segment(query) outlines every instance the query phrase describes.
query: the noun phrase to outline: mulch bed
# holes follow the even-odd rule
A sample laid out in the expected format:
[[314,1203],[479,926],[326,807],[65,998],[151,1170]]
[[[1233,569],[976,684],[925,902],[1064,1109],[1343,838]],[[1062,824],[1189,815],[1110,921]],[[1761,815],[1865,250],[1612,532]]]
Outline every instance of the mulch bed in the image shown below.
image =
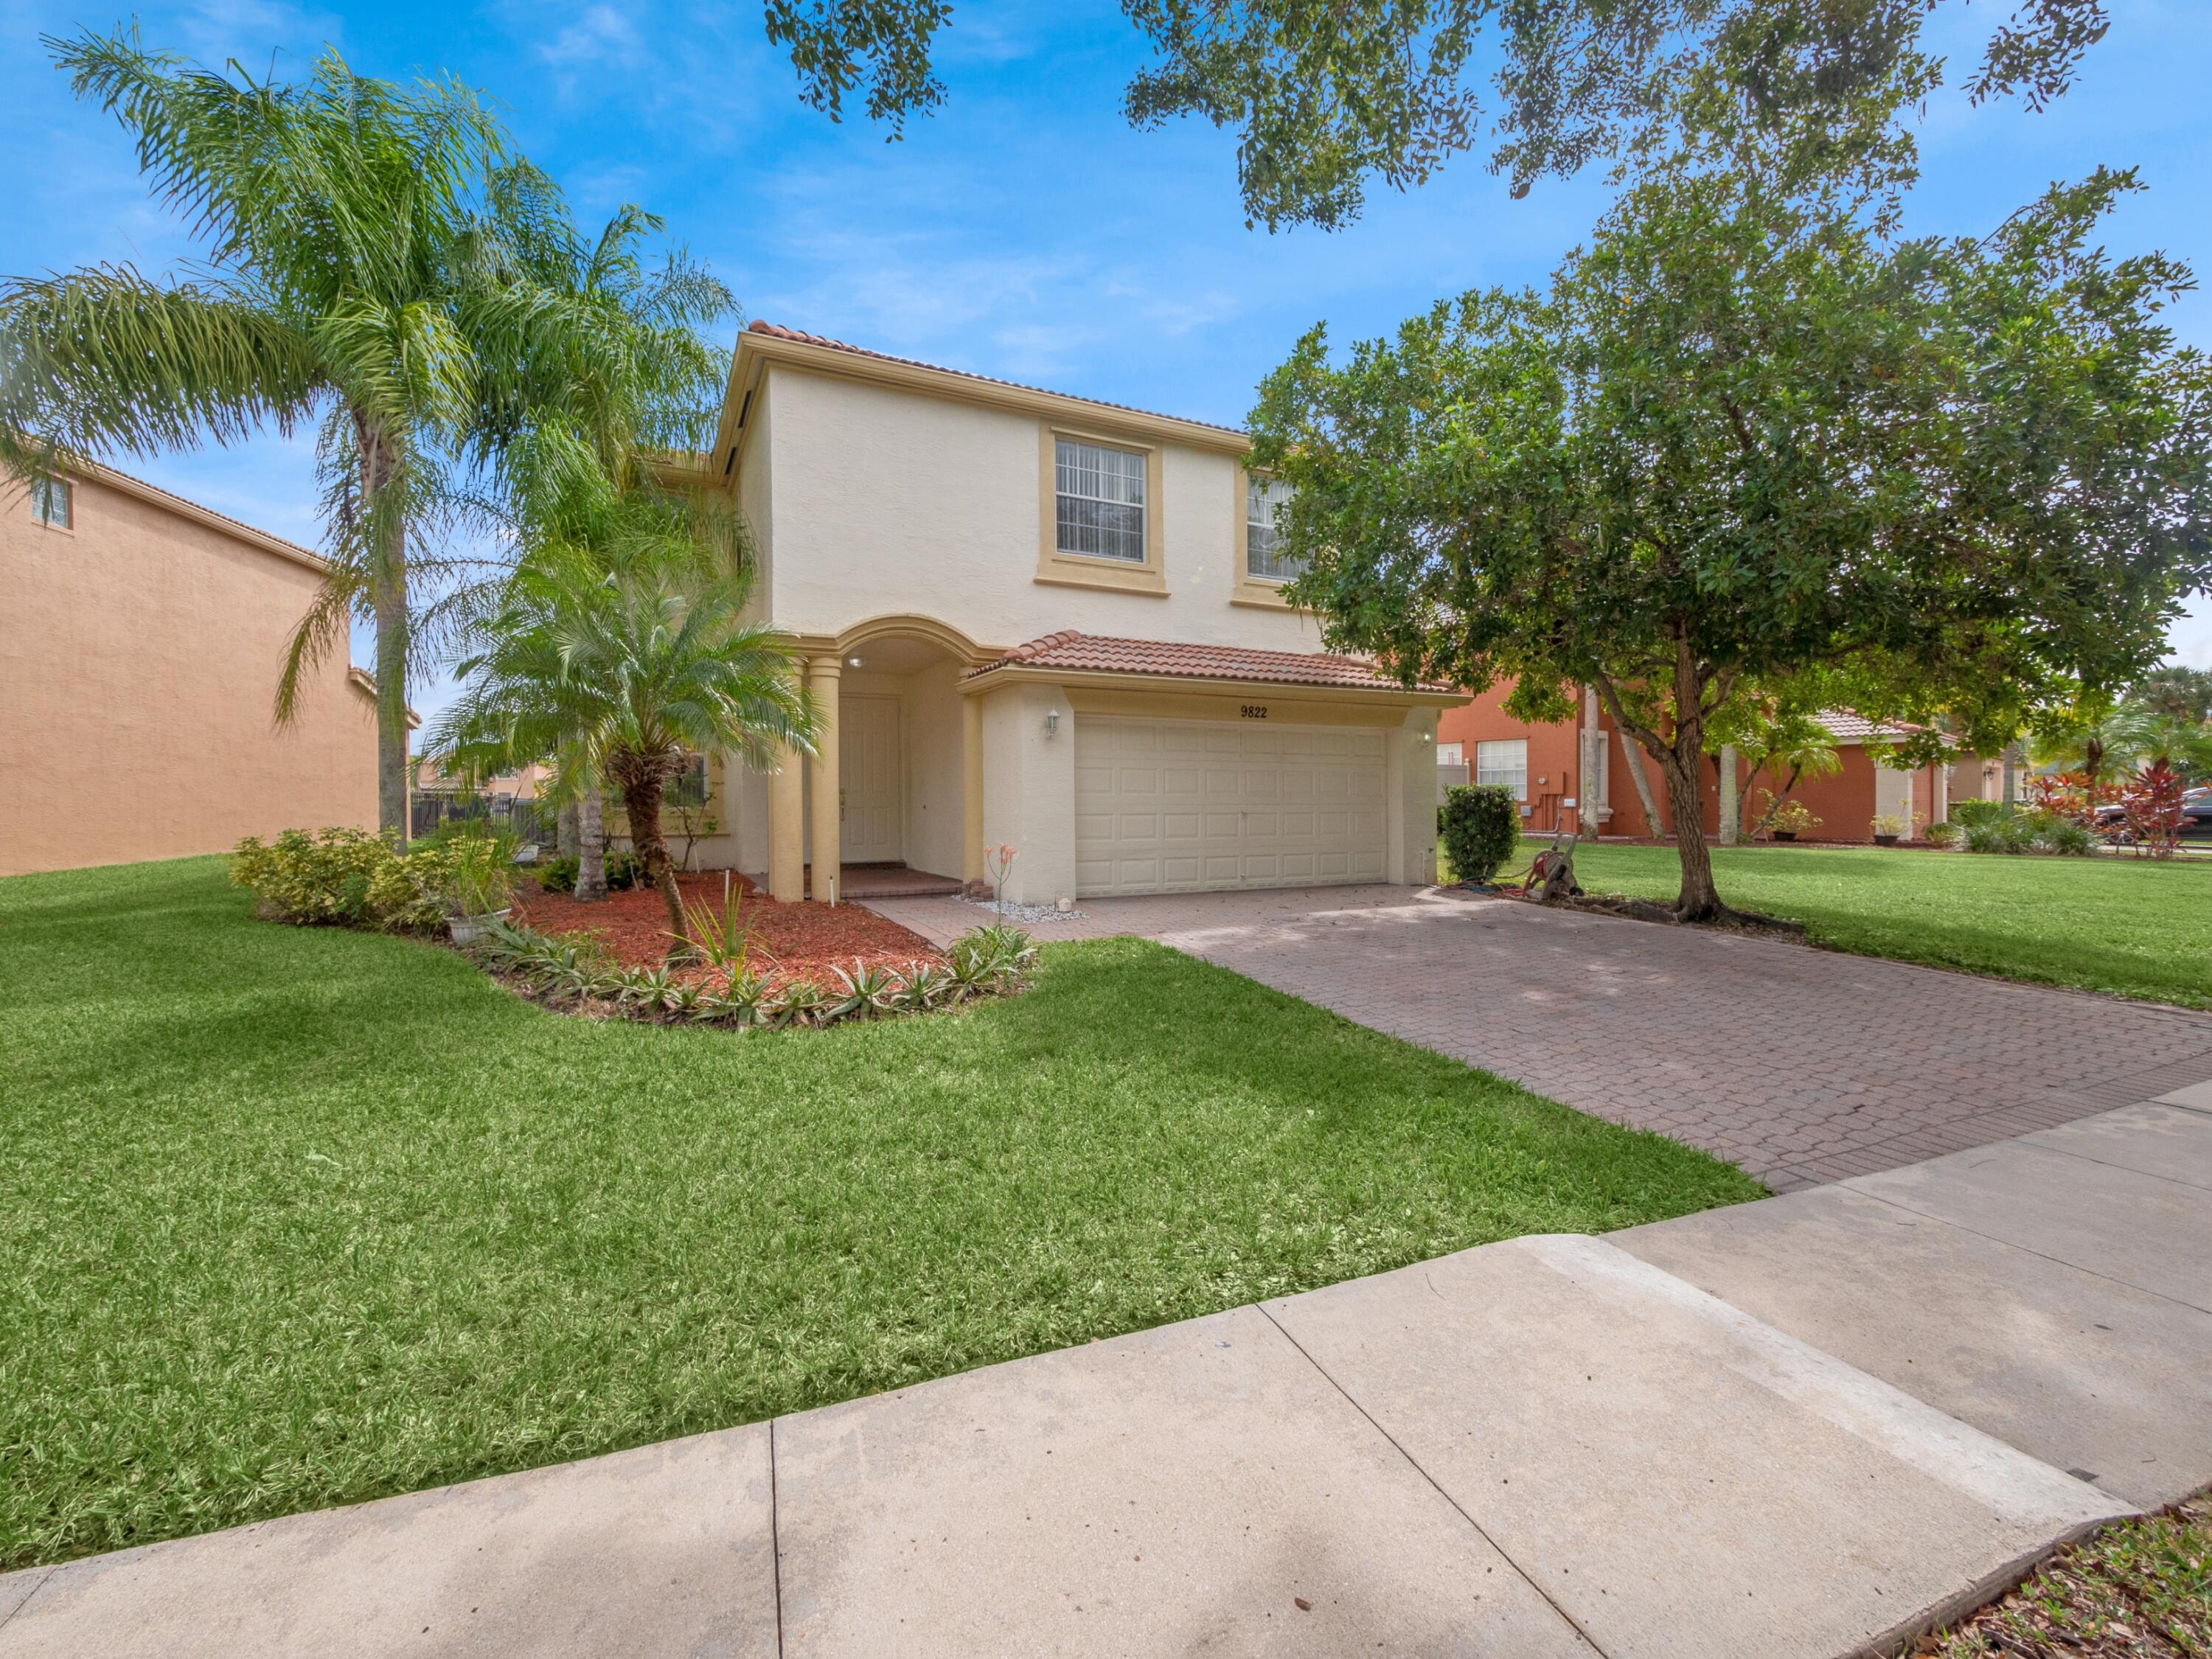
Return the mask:
[[[850,969],[856,959],[869,967],[902,966],[915,960],[942,960],[942,953],[925,938],[858,904],[781,903],[762,894],[741,877],[731,877],[731,890],[744,889],[743,917],[752,931],[755,967],[769,970],[775,983],[803,976],[824,981],[831,966]],[[671,945],[663,895],[644,886],[610,894],[602,902],[580,903],[569,894],[541,892],[526,881],[514,900],[515,919],[543,933],[558,935],[587,932],[597,937],[615,960],[627,968],[662,963]],[[679,877],[679,890],[689,905],[707,909],[720,921],[725,882],[720,872]]]

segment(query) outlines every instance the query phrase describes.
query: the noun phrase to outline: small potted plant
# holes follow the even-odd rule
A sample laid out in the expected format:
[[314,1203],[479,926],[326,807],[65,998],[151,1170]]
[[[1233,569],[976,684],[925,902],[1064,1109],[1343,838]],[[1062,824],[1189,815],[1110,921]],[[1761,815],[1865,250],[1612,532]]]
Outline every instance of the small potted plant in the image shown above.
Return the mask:
[[1911,833],[1911,821],[1910,815],[1887,813],[1875,816],[1872,821],[1872,833],[1875,844],[1881,847],[1893,847]]
[[1801,800],[1790,799],[1784,801],[1773,810],[1766,825],[1772,840],[1780,842],[1794,842],[1802,833],[1820,824],[1823,821],[1812,813]]
[[450,863],[439,886],[453,943],[465,946],[482,940],[492,921],[506,920],[511,905],[514,883],[508,849],[501,841],[488,836],[458,839],[450,848]]

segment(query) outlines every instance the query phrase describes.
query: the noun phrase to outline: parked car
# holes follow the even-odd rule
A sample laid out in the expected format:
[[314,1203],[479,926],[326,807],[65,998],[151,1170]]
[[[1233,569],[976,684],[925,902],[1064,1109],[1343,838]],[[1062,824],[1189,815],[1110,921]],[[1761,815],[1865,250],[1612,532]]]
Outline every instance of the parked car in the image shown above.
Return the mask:
[[[2183,820],[2179,834],[2184,840],[2212,840],[2212,785],[2197,787],[2183,792]],[[2118,837],[2125,836],[2125,813],[2124,806],[2113,803],[2097,809],[2094,823],[2100,831]]]

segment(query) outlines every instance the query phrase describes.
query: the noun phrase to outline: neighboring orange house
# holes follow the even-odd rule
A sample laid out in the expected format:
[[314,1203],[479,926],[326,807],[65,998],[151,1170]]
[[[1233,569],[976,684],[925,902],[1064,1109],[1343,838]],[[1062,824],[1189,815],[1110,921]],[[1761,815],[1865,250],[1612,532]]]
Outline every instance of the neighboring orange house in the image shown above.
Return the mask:
[[[1502,708],[1514,685],[1508,679],[1439,716],[1437,735],[1439,766],[1466,767],[1469,781],[1504,783],[1520,791],[1525,829],[1540,834],[1592,826],[1598,835],[1640,838],[1672,834],[1664,781],[1655,760],[1637,750],[1662,821],[1656,830],[1647,823],[1628,765],[1623,737],[1593,698],[1586,698],[1583,721],[1597,727],[1597,775],[1587,782],[1581,775],[1582,732],[1573,722],[1539,725],[1515,720]],[[1830,710],[1820,717],[1833,735],[1842,770],[1800,781],[1790,794],[1821,822],[1799,836],[1804,840],[1868,842],[1876,815],[1911,813],[1916,833],[1945,818],[1953,799],[1999,797],[2002,787],[2002,763],[1966,757],[1950,765],[1896,770],[1879,764],[1867,743],[1900,729],[1879,726],[1846,710]],[[1781,791],[1786,778],[1739,770],[1744,825],[1756,824],[1765,804],[1761,790]],[[1709,768],[1704,788],[1705,830],[1717,833],[1719,821],[1717,768]],[[1595,826],[1584,823],[1593,807]]]
[[313,553],[110,469],[86,464],[44,487],[0,478],[0,568],[8,596],[0,611],[0,875],[225,851],[244,836],[338,824],[374,828],[376,819],[374,692],[371,680],[336,653],[312,675],[295,723],[277,728],[272,697],[287,642],[322,583],[324,562]]

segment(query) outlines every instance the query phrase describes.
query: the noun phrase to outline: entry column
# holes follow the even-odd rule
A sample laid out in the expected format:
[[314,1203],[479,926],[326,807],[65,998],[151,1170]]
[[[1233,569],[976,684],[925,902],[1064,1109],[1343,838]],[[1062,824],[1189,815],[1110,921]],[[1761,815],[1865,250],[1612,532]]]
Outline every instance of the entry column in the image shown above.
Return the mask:
[[797,902],[805,899],[805,757],[796,746],[786,745],[778,748],[776,769],[769,777],[769,870],[770,897],[780,902]]
[[819,724],[815,751],[808,769],[811,798],[811,896],[817,901],[836,904],[841,883],[842,787],[839,756],[839,691],[842,667],[840,657],[831,653],[809,659],[809,684],[816,700]]

